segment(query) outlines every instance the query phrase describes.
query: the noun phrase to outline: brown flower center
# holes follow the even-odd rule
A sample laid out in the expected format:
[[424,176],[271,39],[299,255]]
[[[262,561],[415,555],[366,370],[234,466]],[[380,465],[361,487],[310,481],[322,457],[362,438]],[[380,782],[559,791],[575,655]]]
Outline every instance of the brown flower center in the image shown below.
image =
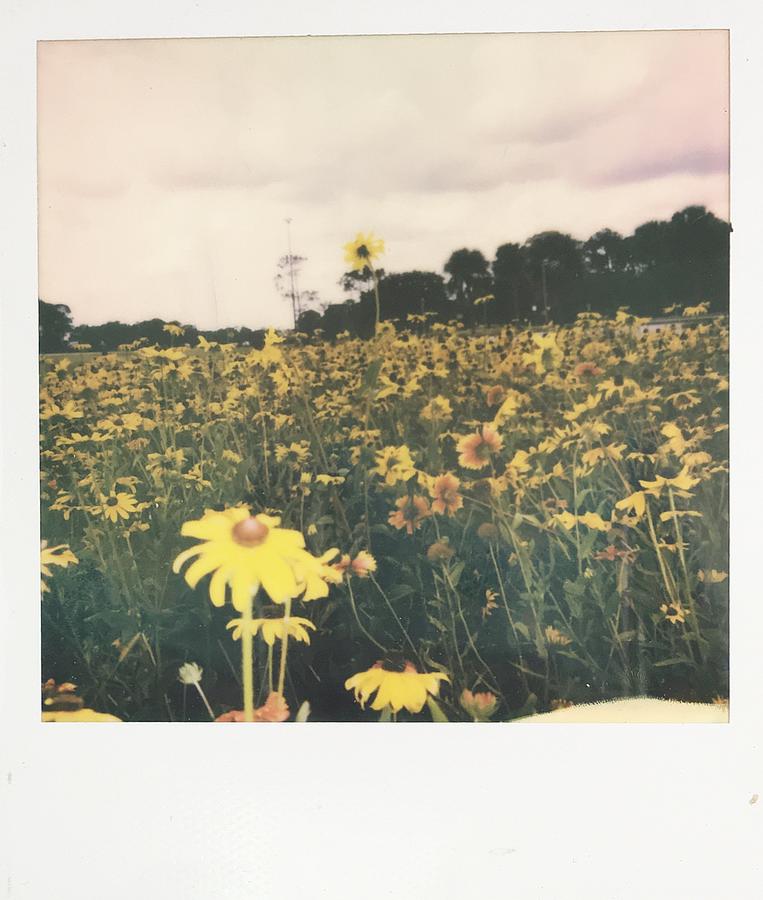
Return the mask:
[[269,532],[269,527],[254,517],[250,516],[235,525],[232,534],[234,541],[243,546],[248,547],[258,546],[264,542]]
[[393,653],[376,663],[375,667],[381,667],[384,671],[401,673],[406,672],[416,672],[415,666],[399,654]]

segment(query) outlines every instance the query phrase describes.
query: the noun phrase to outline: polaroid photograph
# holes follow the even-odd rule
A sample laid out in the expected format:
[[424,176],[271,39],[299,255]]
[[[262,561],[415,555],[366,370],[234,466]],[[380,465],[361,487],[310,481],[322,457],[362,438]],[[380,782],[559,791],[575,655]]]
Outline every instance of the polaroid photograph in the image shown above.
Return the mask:
[[650,4],[616,12],[604,3],[516,10],[503,3],[326,4],[134,0],[133,5],[35,0],[0,10],[0,101],[3,570],[1,810],[9,829],[0,858],[0,883],[11,900],[156,896],[192,900],[501,897],[630,900],[758,896],[762,826],[759,561],[759,283],[761,22],[740,6]]
[[[728,707],[728,363],[729,249],[728,32],[721,31],[429,35],[42,42],[38,47],[40,426],[42,570],[42,716],[45,721],[629,721],[725,721]],[[347,90],[347,73],[363,66],[361,90]]]

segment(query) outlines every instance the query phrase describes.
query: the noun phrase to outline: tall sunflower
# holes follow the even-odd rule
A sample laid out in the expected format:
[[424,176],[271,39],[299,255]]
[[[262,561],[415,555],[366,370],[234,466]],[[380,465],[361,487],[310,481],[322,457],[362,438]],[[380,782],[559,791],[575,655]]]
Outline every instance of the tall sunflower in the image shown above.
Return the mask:
[[238,507],[219,512],[207,510],[202,518],[183,523],[181,535],[196,538],[201,542],[179,554],[172,566],[176,574],[189,559],[198,557],[185,571],[185,580],[193,589],[205,575],[213,573],[209,586],[210,599],[215,606],[224,606],[226,587],[230,585],[232,605],[241,613],[249,608],[252,596],[262,587],[274,602],[281,604],[300,595],[305,602],[328,595],[328,581],[337,582],[336,573],[327,563],[338,551],[332,549],[321,557],[315,557],[306,550],[301,532],[280,527],[280,518],[260,514],[252,517],[248,508]]
[[362,272],[367,268],[372,271],[374,263],[384,252],[385,248],[384,241],[370,233],[366,234],[358,233],[355,239],[344,245],[345,261],[353,270]]
[[240,628],[242,643],[242,679],[245,721],[254,721],[253,651],[252,608],[255,595],[261,586],[274,602],[285,605],[283,629],[283,646],[279,678],[279,694],[283,694],[291,601],[300,595],[304,602],[328,595],[328,581],[336,583],[341,580],[341,575],[327,563],[339,551],[331,550],[319,558],[306,551],[303,535],[295,530],[280,528],[280,518],[260,514],[253,517],[247,507],[237,507],[219,512],[207,510],[202,518],[184,523],[181,529],[182,535],[198,539],[200,543],[181,552],[172,565],[176,574],[189,559],[197,557],[185,572],[185,580],[193,589],[205,575],[213,573],[209,586],[210,600],[219,607],[225,604],[226,588],[230,585],[232,605],[241,613]]

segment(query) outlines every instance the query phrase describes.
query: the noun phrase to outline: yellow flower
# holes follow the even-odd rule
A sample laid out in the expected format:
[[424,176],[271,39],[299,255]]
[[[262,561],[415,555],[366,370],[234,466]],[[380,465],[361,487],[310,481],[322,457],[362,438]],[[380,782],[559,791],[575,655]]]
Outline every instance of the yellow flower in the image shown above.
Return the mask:
[[421,409],[420,417],[428,421],[444,421],[452,417],[452,408],[449,400],[439,394]]
[[724,571],[720,571],[713,569],[708,570],[700,570],[697,577],[701,582],[708,583],[720,583],[724,581],[728,578],[728,573]]
[[171,335],[176,336],[181,336],[185,333],[185,329],[180,326],[173,323],[168,323],[163,326],[163,330]]
[[375,260],[385,251],[384,240],[375,237],[370,233],[366,235],[359,232],[354,240],[344,245],[345,261],[352,269],[361,272],[367,268],[372,271]]
[[532,338],[536,348],[533,352],[524,354],[524,361],[526,365],[534,365],[536,374],[542,374],[549,370],[557,368],[563,358],[563,352],[557,344],[557,336],[555,332],[546,334],[533,334]]
[[371,705],[372,709],[379,711],[389,706],[395,714],[405,707],[411,714],[420,712],[427,700],[427,695],[438,696],[440,682],[450,680],[448,675],[439,672],[431,673],[418,673],[414,665],[406,660],[399,665],[385,660],[377,662],[370,669],[356,674],[345,681],[345,689],[354,691],[356,701],[363,707],[375,692],[376,696]]
[[664,613],[666,620],[673,624],[684,623],[686,615],[690,614],[690,610],[685,610],[679,600],[677,600],[673,603],[667,604],[663,603],[660,607],[660,611]]
[[664,449],[675,454],[677,456],[681,456],[687,448],[687,443],[683,436],[681,429],[674,423],[666,423],[662,428],[660,433],[668,439],[664,447]]
[[[263,638],[268,646],[273,646],[277,637],[281,642],[290,636],[299,642],[310,643],[310,637],[306,629],[315,630],[315,625],[307,619],[298,617],[287,618],[259,618],[251,620],[248,627],[253,637],[261,630]],[[241,618],[228,621],[226,628],[232,630],[232,638],[236,640],[240,639],[243,630],[247,625]]]
[[492,422],[493,426],[497,428],[504,424],[506,420],[514,416],[518,410],[519,404],[519,397],[516,392],[505,397]]
[[627,511],[632,510],[636,520],[640,520],[646,510],[646,499],[644,491],[638,491],[619,501],[615,505],[615,509]]
[[328,581],[336,581],[336,573],[327,563],[338,551],[330,550],[320,558],[312,556],[305,548],[304,538],[298,531],[280,528],[280,519],[262,514],[253,517],[246,507],[238,507],[218,512],[207,510],[202,518],[183,523],[181,535],[195,538],[202,542],[180,553],[173,563],[173,571],[177,573],[189,558],[200,557],[186,570],[185,580],[194,589],[202,577],[214,572],[209,585],[210,599],[217,607],[224,606],[226,587],[230,586],[233,606],[242,613],[246,610],[253,596],[261,586],[275,603],[283,603],[300,595],[305,601],[328,595]]
[[552,626],[547,626],[544,631],[547,643],[554,645],[563,646],[569,645],[573,641],[567,635]]
[[[49,548],[47,546],[47,541],[42,541],[41,546],[41,572],[44,577],[52,577],[52,572],[49,566],[53,565],[65,568],[70,564],[77,564],[79,560],[70,549],[68,544],[64,544]],[[50,589],[41,577],[41,590],[46,593]]]
[[656,497],[659,497],[663,488],[667,486],[676,488],[679,491],[687,491],[692,487],[699,483],[699,479],[689,475],[687,467],[684,467],[680,473],[672,478],[657,476],[654,481],[647,481],[641,480],[640,483],[647,493],[651,494]]
[[67,711],[63,710],[57,711],[42,712],[42,722],[121,722],[122,720],[112,714],[101,713],[89,708],[85,708],[73,711]]
[[406,481],[416,473],[408,447],[404,445],[399,447],[388,446],[376,454],[375,460],[377,465],[369,471],[383,477],[387,485],[392,485],[401,480]]
[[568,531],[574,527],[578,517],[567,511],[563,511],[563,512],[556,514],[552,517],[552,521],[558,522],[560,524]]
[[605,521],[598,513],[588,512],[583,515],[578,517],[578,521],[589,528],[600,531],[605,532],[609,531],[611,527],[610,523]]
[[120,517],[122,519],[127,519],[129,515],[138,511],[138,507],[134,495],[124,492],[117,492],[111,491],[108,497],[101,495],[100,506],[93,508],[97,513],[102,514],[112,522],[116,523]]

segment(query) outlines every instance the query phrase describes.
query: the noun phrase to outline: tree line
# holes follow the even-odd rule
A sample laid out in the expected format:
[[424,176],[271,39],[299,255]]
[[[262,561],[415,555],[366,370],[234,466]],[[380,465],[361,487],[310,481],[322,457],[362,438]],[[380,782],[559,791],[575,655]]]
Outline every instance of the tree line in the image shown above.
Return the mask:
[[[502,243],[489,261],[480,250],[464,248],[453,251],[441,271],[376,272],[382,320],[393,320],[405,328],[409,316],[424,316],[433,321],[461,320],[467,325],[481,324],[571,322],[581,310],[611,314],[624,305],[637,315],[658,316],[664,308],[709,302],[712,311],[727,312],[729,300],[729,247],[730,225],[697,204],[676,212],[669,220],[649,220],[626,236],[606,227],[582,242],[560,231],[543,231],[520,243]],[[196,344],[199,334],[209,340],[261,346],[264,331],[243,327],[204,331],[188,325],[181,340],[167,331],[161,318],[130,324],[113,321],[100,325],[73,325],[67,306],[40,302],[40,350],[45,353],[68,349],[72,344],[87,344],[95,350],[111,350],[140,339],[166,347],[179,342]],[[310,334],[317,332],[331,339],[344,330],[363,339],[372,336],[374,324],[374,298],[370,273],[347,272],[339,282],[347,298],[325,306],[321,312],[310,308],[298,315],[297,330]]]
[[[452,252],[441,272],[415,271],[388,274],[378,270],[381,318],[404,323],[409,315],[425,315],[434,320],[460,319],[467,325],[481,324],[571,322],[582,310],[610,314],[625,305],[636,315],[655,316],[668,307],[681,307],[709,301],[711,311],[727,312],[729,300],[729,225],[702,206],[689,206],[666,220],[645,222],[626,236],[606,227],[582,242],[560,231],[544,231],[521,243],[501,244],[490,261],[477,249],[462,248]],[[301,314],[296,327],[305,333],[320,330],[329,339],[346,330],[360,337],[371,336],[374,320],[374,296],[368,273],[349,273],[340,282],[345,291],[356,296],[325,307],[321,313],[311,309]]]

